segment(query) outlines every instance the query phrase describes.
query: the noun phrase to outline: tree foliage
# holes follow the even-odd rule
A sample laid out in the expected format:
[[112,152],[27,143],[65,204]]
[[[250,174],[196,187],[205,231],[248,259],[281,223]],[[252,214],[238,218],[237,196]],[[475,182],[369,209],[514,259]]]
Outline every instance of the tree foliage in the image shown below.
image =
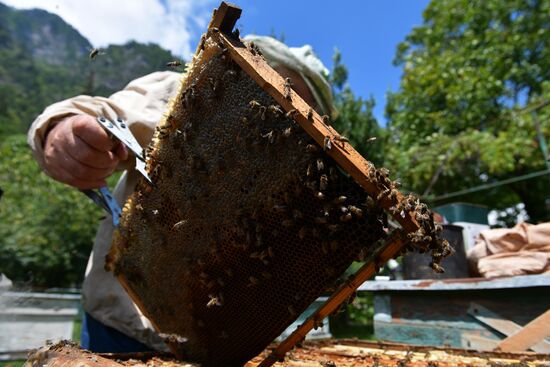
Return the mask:
[[347,82],[348,76],[348,71],[346,67],[342,62],[342,57],[340,51],[336,50],[333,57],[334,66],[331,75],[331,82],[333,89],[334,101],[338,112],[338,116],[333,124],[337,131],[349,138],[353,146],[364,156],[375,164],[381,164],[383,160],[383,150],[384,130],[380,128],[376,119],[373,114],[373,109],[375,105],[375,101],[372,96],[366,100],[356,97]]
[[[403,67],[403,73],[399,90],[389,96],[386,112],[389,120],[388,165],[399,173],[406,187],[420,193],[427,192],[437,195],[546,169],[546,159],[541,152],[536,125],[547,142],[550,135],[550,124],[548,106],[529,114],[529,109],[550,99],[550,0],[433,0],[423,14],[423,24],[415,28],[398,47],[395,64]],[[459,198],[500,208],[523,201],[532,222],[550,219],[544,200],[550,196],[548,175],[534,179]]]
[[39,287],[50,286],[66,286],[77,285],[81,282],[96,230],[102,213],[93,203],[77,190],[56,182],[41,172],[29,149],[24,135],[13,135],[0,142],[0,180],[4,194],[0,202],[0,271],[19,284],[26,283]]

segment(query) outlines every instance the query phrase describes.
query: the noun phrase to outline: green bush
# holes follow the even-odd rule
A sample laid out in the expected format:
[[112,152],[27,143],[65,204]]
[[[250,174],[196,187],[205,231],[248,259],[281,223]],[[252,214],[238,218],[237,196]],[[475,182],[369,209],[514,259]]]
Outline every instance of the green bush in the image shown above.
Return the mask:
[[32,156],[24,135],[15,135],[5,138],[0,144],[0,180],[4,194],[0,202],[0,273],[4,273],[17,284],[26,284],[38,287],[59,287],[79,285],[83,278],[85,268],[99,220],[103,213],[87,198],[77,190],[56,182],[42,173]]

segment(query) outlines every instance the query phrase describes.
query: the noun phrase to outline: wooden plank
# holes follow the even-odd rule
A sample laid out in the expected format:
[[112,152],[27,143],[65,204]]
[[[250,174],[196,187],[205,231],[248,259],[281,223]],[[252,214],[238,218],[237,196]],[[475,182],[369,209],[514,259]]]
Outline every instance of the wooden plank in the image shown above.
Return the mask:
[[362,284],[357,291],[441,291],[472,290],[507,289],[522,288],[545,287],[550,287],[550,274],[540,274],[538,275],[526,275],[507,277],[481,278],[440,279],[438,280],[429,279],[384,281],[368,281]]
[[[511,321],[503,318],[496,313],[476,303],[471,303],[467,313],[472,316],[484,324],[507,336],[515,334],[521,331],[523,327]],[[541,347],[543,353],[550,347],[550,343],[546,341],[541,341],[530,348],[538,353]]]
[[498,344],[497,348],[505,352],[518,351],[523,351],[529,348],[540,353],[550,353],[550,344],[543,339],[550,336],[550,309],[544,313],[526,325],[519,331],[509,336]]
[[492,339],[478,335],[472,334],[462,334],[462,343],[465,348],[470,349],[481,351],[488,351],[495,350],[499,342],[499,340]]
[[237,20],[239,19],[242,12],[242,9],[233,4],[222,1],[219,7],[215,9],[214,14],[208,28],[216,28],[223,32],[230,33],[235,25]]

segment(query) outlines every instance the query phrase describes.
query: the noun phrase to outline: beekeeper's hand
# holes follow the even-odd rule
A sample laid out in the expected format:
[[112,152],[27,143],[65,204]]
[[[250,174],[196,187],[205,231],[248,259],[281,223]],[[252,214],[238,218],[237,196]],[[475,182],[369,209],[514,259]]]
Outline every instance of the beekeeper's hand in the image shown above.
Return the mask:
[[44,149],[45,168],[54,179],[80,189],[89,189],[98,188],[106,185],[105,179],[112,174],[119,162],[128,159],[128,151],[123,144],[115,143],[101,126],[96,122],[95,117],[87,115],[71,115],[60,120],[47,134]]

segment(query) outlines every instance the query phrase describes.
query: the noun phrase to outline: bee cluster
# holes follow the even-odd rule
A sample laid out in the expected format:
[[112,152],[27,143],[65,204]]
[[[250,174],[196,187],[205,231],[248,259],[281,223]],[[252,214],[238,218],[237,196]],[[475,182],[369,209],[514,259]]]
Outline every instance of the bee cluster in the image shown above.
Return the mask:
[[[380,207],[380,201],[384,199],[394,204],[387,209],[394,218],[403,218],[410,213],[419,226],[418,230],[407,235],[409,241],[402,252],[410,252],[417,251],[421,253],[430,252],[432,259],[430,266],[436,272],[441,273],[445,271],[440,264],[443,259],[451,255],[454,251],[448,242],[439,236],[443,226],[435,222],[433,213],[425,203],[420,202],[420,200],[415,194],[411,193],[401,198],[398,190],[399,186],[399,181],[392,181],[389,177],[389,171],[385,168],[376,169],[372,165],[368,176],[369,180],[377,186],[379,193],[373,202],[371,199],[371,205]],[[385,227],[387,226],[386,219],[383,218]]]
[[[181,358],[208,366],[242,364],[263,350],[318,297],[332,286],[353,260],[369,259],[374,250],[374,244],[385,236],[386,216],[377,203],[381,196],[395,196],[396,188],[385,169],[371,171],[384,193],[374,200],[326,154],[331,142],[321,147],[294,121],[295,111],[285,111],[231,59],[215,28],[202,38],[193,63],[184,78],[177,97],[156,130],[152,142],[146,150],[147,169],[153,185],[142,179],[125,206],[106,266],[115,273],[143,312],[163,334],[174,352]],[[287,78],[284,91],[289,95],[292,84]],[[252,53],[259,55],[254,46],[249,46]]]

